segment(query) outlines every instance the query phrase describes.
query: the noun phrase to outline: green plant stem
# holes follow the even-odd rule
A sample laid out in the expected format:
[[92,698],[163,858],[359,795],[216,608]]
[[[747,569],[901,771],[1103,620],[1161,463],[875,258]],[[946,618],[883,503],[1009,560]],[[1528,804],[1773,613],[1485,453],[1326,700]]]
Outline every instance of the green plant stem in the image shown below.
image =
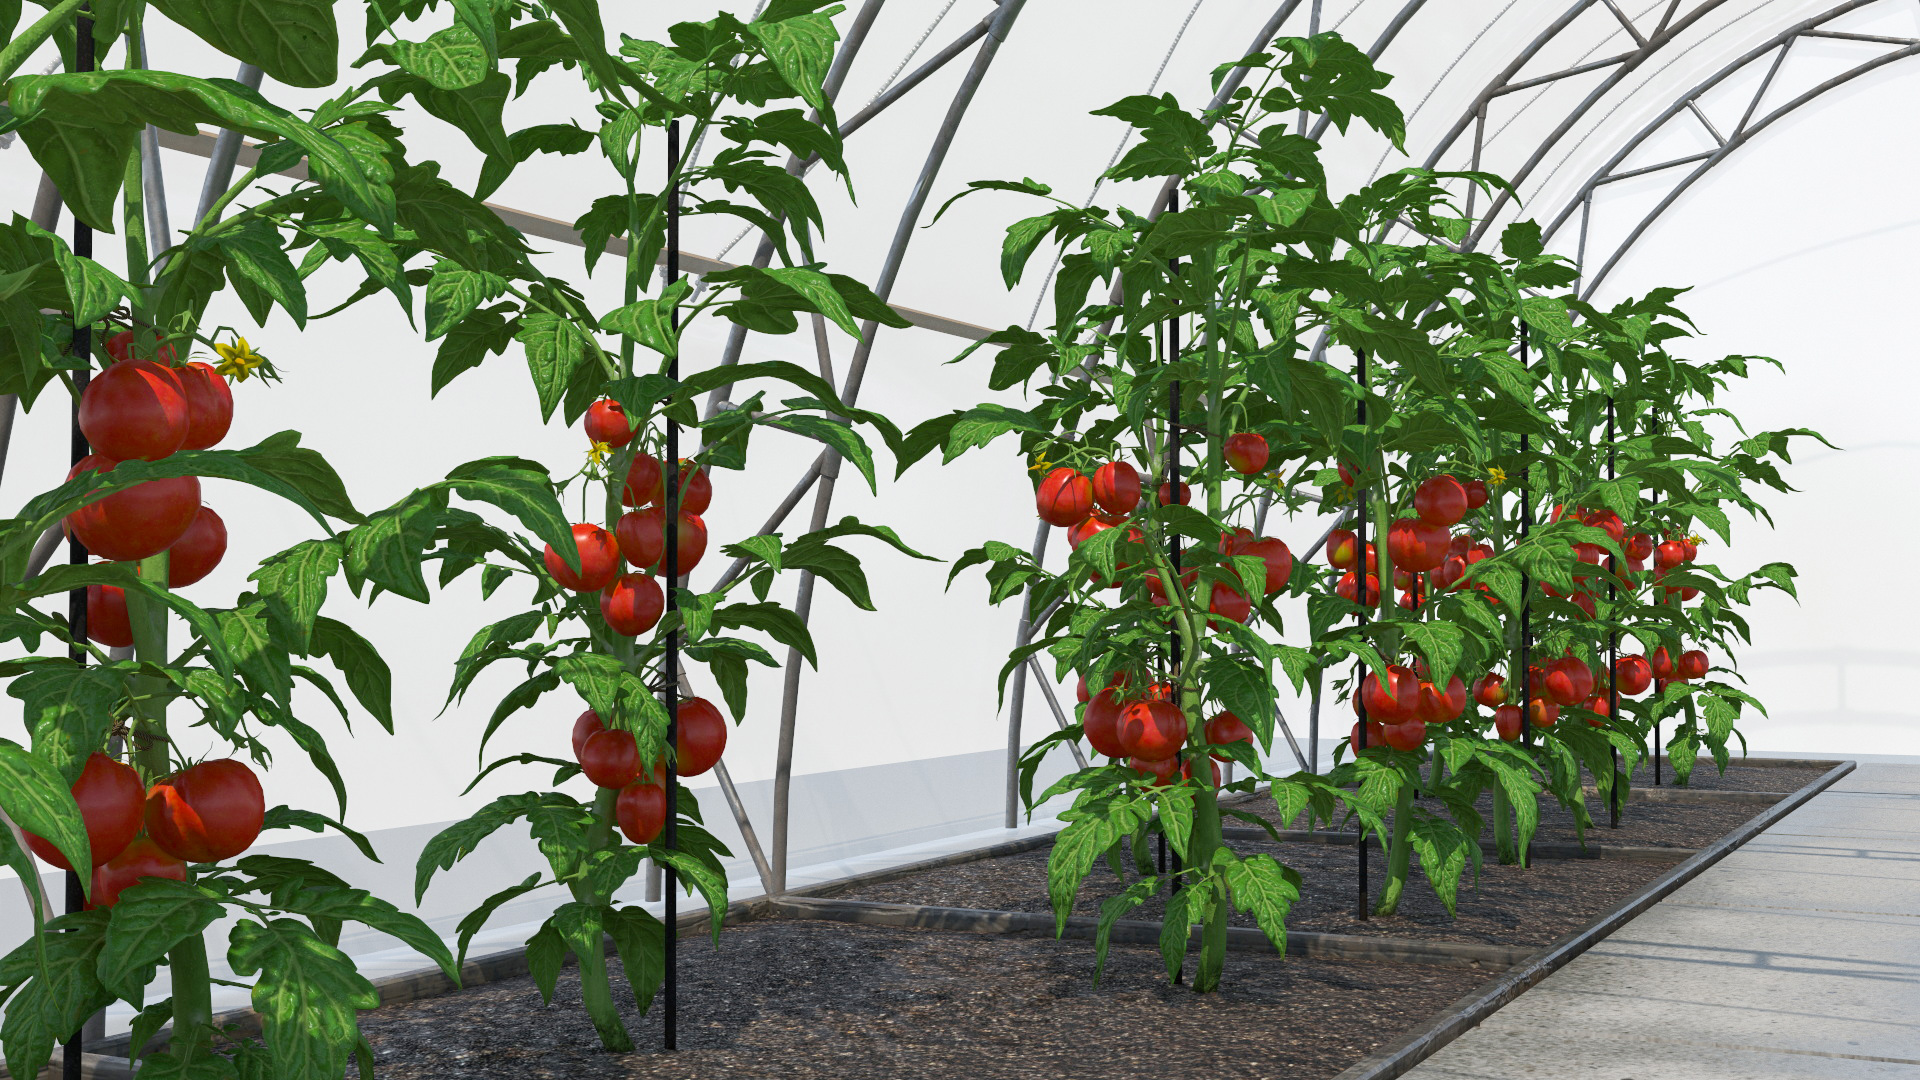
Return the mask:
[[204,934],[196,933],[177,942],[168,954],[174,1019],[171,1052],[182,1060],[193,1060],[196,1056],[183,1051],[208,1050],[212,1044],[212,980]]
[[1387,875],[1374,910],[1378,915],[1394,915],[1410,870],[1411,838],[1415,784],[1403,782],[1396,799],[1392,838],[1388,853]]
[[0,50],[0,82],[11,79],[36,49],[84,8],[89,0],[62,0]]
[[[134,703],[134,720],[131,743],[133,761],[147,784],[172,772],[166,723],[167,680],[155,676],[137,675],[130,680]],[[126,596],[135,657],[140,660],[160,664],[167,664],[167,607],[137,589],[127,589]],[[138,572],[143,579],[164,585],[169,576],[170,556],[164,551],[139,562]]]
[[1492,790],[1492,811],[1497,860],[1501,865],[1514,865],[1519,863],[1520,857],[1514,834],[1513,810],[1504,787],[1496,783]]
[[[605,1048],[616,1053],[632,1052],[633,1044],[615,1006],[603,946],[576,950],[581,980],[582,1001]],[[613,843],[612,833],[618,789],[598,788],[592,811],[593,820],[588,831],[589,851],[598,852]],[[584,880],[577,878],[568,886],[577,902],[604,907],[609,898],[596,894]]]

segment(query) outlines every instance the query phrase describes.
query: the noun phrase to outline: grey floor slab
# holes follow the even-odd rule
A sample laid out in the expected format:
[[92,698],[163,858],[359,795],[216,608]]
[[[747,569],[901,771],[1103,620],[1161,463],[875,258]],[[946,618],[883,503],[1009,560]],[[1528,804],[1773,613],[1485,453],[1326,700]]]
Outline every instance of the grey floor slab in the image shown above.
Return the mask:
[[[1550,977],[1408,1074],[1421,1080],[1495,1080],[1553,1077],[1557,1080],[1743,1080],[1856,1077],[1920,1079],[1920,798],[1827,792]],[[1920,764],[1875,763],[1867,780],[1920,788]]]

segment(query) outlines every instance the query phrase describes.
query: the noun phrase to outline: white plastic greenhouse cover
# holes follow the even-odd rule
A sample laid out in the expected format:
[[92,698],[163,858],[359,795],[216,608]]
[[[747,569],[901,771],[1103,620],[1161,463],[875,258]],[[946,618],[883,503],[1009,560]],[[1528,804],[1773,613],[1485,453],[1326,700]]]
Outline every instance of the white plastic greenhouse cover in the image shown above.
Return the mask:
[[[980,328],[1043,321],[1044,253],[1011,291],[997,273],[1001,231],[1036,205],[1010,193],[970,197],[934,223],[933,210],[972,179],[1034,177],[1068,198],[1146,209],[1158,185],[1094,186],[1125,143],[1123,124],[1087,113],[1131,93],[1170,93],[1192,108],[1207,101],[1211,69],[1246,53],[1272,20],[1288,35],[1334,30],[1374,54],[1410,121],[1404,155],[1369,133],[1325,133],[1336,194],[1398,167],[1479,168],[1516,179],[1519,201],[1504,200],[1488,239],[1519,214],[1551,226],[1554,250],[1586,258],[1588,288],[1602,304],[1661,285],[1699,285],[1683,302],[1702,327],[1697,352],[1776,355],[1787,373],[1765,369],[1726,402],[1754,428],[1820,428],[1847,453],[1804,443],[1788,478],[1806,492],[1771,500],[1777,528],[1748,524],[1725,560],[1736,567],[1785,558],[1802,570],[1801,599],[1762,602],[1741,670],[1773,711],[1743,724],[1755,749],[1829,754],[1920,751],[1910,673],[1920,654],[1894,574],[1916,516],[1884,481],[1912,471],[1910,347],[1900,334],[1913,283],[1905,178],[1913,174],[1915,70],[1899,61],[1920,52],[1920,5],[1913,0],[1257,0],[851,0],[840,26],[877,11],[838,100],[843,121],[984,21],[994,26],[849,138],[854,198],[819,173],[812,178],[829,220],[822,252],[834,270],[876,281],[929,150],[970,67],[991,60],[906,236],[893,303]],[[800,680],[791,863],[796,881],[831,873],[837,861],[1001,835],[1008,714],[994,686],[1014,633],[1014,607],[987,608],[977,574],[945,587],[946,568],[874,548],[862,550],[881,610],[868,614],[823,591],[812,616],[822,664]],[[241,385],[232,446],[292,426],[336,461],[361,507],[381,507],[465,459],[512,452],[572,473],[585,446],[577,432],[539,426],[524,368],[509,355],[461,378],[428,405],[431,353],[393,304],[373,299],[299,334],[284,318],[256,328],[236,304],[218,311],[281,366],[283,386]],[[348,822],[371,834],[387,862],[369,865],[334,838],[279,840],[402,905],[411,901],[412,858],[434,830],[499,794],[543,786],[541,771],[502,770],[465,797],[480,727],[515,674],[498,670],[442,713],[450,663],[475,629],[516,609],[519,596],[482,602],[464,581],[429,608],[388,596],[364,613],[338,588],[330,609],[372,637],[394,670],[398,731],[391,737],[363,719],[333,750],[352,788]],[[929,461],[874,494],[848,469],[830,513],[892,524],[909,543],[946,560],[990,538],[1028,545],[1035,529],[1024,465],[1009,443],[942,468]],[[878,333],[859,402],[908,424],[986,398],[982,361],[948,366],[967,338],[919,327]],[[258,559],[309,535],[310,521],[253,490],[210,480],[206,497],[229,521],[233,554],[195,593],[207,604],[228,600]],[[815,455],[810,443],[757,443],[749,473],[719,474],[708,522],[716,546],[756,531]],[[755,674],[751,712],[726,757],[756,829],[767,834],[782,675]],[[612,186],[591,157],[534,159],[492,201],[567,222]],[[421,910],[446,932],[479,898],[538,865],[529,841],[503,832],[431,891]],[[14,430],[0,501],[15,506],[65,473],[67,410],[51,393]],[[505,725],[488,754],[562,753],[577,705],[556,697]],[[437,120],[409,115],[409,152],[459,179],[475,176],[478,160]],[[658,37],[668,22],[757,6],[736,4],[606,5],[611,30]],[[290,745],[271,772],[269,799],[331,809],[328,786]],[[159,66],[226,76],[234,63],[162,25],[148,45]],[[739,263],[752,258],[754,241],[720,219],[689,220],[683,250]],[[588,113],[586,98],[541,88],[509,106],[508,127]],[[26,213],[39,172],[19,145],[0,155],[9,211]],[[199,190],[203,158],[163,153],[177,223]],[[745,357],[817,362],[809,334],[747,338]],[[501,911],[483,944],[517,945],[544,899]],[[686,367],[716,363],[728,335],[712,325],[690,334]],[[1023,741],[1053,729],[1046,700],[1029,687]],[[1299,549],[1326,523],[1302,519],[1268,526]],[[707,818],[732,843],[726,806],[712,787],[699,789]],[[577,273],[578,249],[553,242],[547,266]],[[835,372],[844,379],[855,343],[829,335]],[[321,94],[268,86],[275,101],[311,105]],[[24,906],[6,900],[7,940],[23,934]],[[1307,709],[1289,698],[1284,714],[1304,741]],[[735,889],[759,892],[752,866],[740,859]],[[704,588],[725,564],[716,555],[693,576]],[[311,722],[327,723],[324,703],[307,702]],[[810,497],[786,527],[804,527]],[[1282,741],[1274,765],[1294,767]]]

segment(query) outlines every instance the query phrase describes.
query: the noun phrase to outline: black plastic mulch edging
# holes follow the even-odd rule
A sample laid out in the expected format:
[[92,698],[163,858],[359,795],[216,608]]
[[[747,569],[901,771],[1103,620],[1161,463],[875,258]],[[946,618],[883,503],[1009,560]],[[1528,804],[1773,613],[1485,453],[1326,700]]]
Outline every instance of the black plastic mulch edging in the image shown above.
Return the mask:
[[1854,770],[1856,762],[1843,760],[1821,777],[1782,800],[1650,884],[1646,889],[1576,932],[1572,932],[1478,990],[1462,998],[1432,1020],[1386,1044],[1333,1078],[1337,1080],[1394,1080],[1488,1018],[1493,1013],[1656,904]]
[[[1528,846],[1528,854],[1534,858],[1552,860],[1588,860],[1605,859],[1617,861],[1676,863],[1697,854],[1700,849],[1676,847],[1648,847],[1592,844],[1586,845],[1536,842]],[[1336,830],[1276,830],[1272,833],[1262,829],[1238,827],[1222,827],[1222,839],[1272,843],[1277,835],[1281,842],[1313,843],[1334,846],[1354,846],[1358,833]],[[1497,845],[1491,841],[1481,841],[1482,854],[1497,855]],[[1376,834],[1370,834],[1369,840],[1376,852],[1384,851],[1384,844]]]

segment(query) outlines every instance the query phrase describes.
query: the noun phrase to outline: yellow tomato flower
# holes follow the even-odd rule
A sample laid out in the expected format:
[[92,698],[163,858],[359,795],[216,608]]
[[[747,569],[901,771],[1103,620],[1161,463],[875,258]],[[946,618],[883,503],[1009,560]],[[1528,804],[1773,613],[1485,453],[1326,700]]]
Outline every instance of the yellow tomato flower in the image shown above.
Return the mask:
[[216,343],[212,346],[222,361],[216,368],[216,372],[235,381],[245,381],[266,359],[253,350],[245,338],[237,335],[233,345]]
[[1705,544],[1704,538],[1699,535],[1693,535],[1686,538],[1688,542],[1697,547]]
[[1034,462],[1030,467],[1029,471],[1036,472],[1042,472],[1051,470],[1054,467],[1052,463],[1048,461],[1043,451],[1035,457]]
[[607,442],[596,441],[591,443],[587,454],[589,463],[594,466],[602,466],[613,450]]
[[1507,474],[1500,468],[1491,466],[1487,468],[1487,481],[1490,486],[1503,486],[1507,481]]

